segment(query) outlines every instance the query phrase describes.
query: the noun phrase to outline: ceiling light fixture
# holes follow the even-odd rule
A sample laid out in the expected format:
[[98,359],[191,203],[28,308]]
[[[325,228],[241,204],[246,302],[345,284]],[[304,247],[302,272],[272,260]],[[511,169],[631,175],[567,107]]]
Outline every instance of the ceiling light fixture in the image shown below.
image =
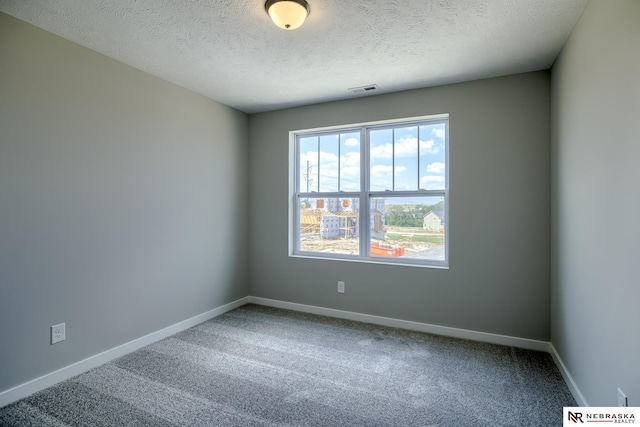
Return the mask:
[[302,25],[310,12],[310,8],[308,4],[305,0],[267,0],[265,4],[265,9],[276,26],[285,30],[292,30],[296,29]]

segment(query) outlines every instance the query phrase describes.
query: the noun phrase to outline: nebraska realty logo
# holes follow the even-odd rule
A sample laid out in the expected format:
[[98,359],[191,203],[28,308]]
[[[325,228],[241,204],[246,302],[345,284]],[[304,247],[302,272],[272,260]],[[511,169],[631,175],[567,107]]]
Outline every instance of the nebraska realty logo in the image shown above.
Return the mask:
[[565,407],[563,410],[563,426],[573,426],[577,424],[593,423],[626,424],[635,424],[640,414],[640,408],[636,407]]

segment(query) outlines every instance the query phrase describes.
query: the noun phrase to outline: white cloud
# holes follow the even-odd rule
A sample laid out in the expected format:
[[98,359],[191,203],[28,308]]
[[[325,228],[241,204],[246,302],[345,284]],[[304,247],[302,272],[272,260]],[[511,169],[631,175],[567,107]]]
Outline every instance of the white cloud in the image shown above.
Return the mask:
[[[326,152],[320,151],[320,191],[337,191],[338,179],[338,166],[340,166],[340,189],[344,191],[353,191],[359,189],[360,175],[360,155],[359,151],[347,152],[340,156],[340,163],[336,153]],[[301,180],[304,180],[307,159],[308,160],[311,173],[311,183],[317,186],[318,160],[318,152],[314,151],[300,154],[301,174]]]
[[344,179],[345,175],[347,177],[358,178],[359,181],[360,173],[360,168],[358,167],[349,166],[347,167],[342,167],[341,170],[341,175]]
[[300,154],[300,165],[305,165],[308,161],[310,165],[317,165],[318,159],[318,153],[316,152],[311,151],[309,152]]
[[355,191],[359,190],[360,176],[360,169],[359,165],[357,166],[342,166],[340,172],[340,190],[345,191]]
[[420,187],[427,190],[440,189],[444,189],[445,180],[445,176],[437,176],[430,175],[426,176],[423,176],[420,181]]
[[344,166],[340,169],[343,171],[349,171],[349,173],[358,174],[359,176],[360,169],[359,165],[355,166]]
[[335,163],[336,167],[337,167],[338,160],[338,156],[334,153],[329,153],[320,151],[320,158],[321,164],[331,163]]
[[[391,175],[391,174],[394,170],[393,166],[389,165],[376,165],[371,168],[371,175]],[[395,172],[397,173],[401,173],[406,172],[407,168],[403,166],[396,166],[395,168]]]
[[392,166],[380,165],[376,165],[371,168],[371,174],[374,175],[389,175],[393,172],[393,168]]
[[427,172],[432,173],[441,174],[445,172],[445,163],[441,162],[435,162],[427,165],[426,170]]
[[371,151],[371,157],[372,159],[381,158],[385,158],[389,159],[393,157],[393,152],[392,145],[390,144],[386,144],[384,145],[380,145],[372,148]]
[[356,147],[354,146],[359,146],[359,140],[355,138],[349,138],[344,142],[345,146]]
[[439,150],[438,148],[433,140],[429,140],[427,141],[420,141],[420,151],[422,155],[427,154],[437,154]]
[[[374,147],[371,150],[371,155],[372,159],[380,158],[389,159],[395,155],[396,158],[403,157],[415,157],[417,154],[417,138],[410,137],[399,139],[395,145],[395,151],[391,143]],[[434,141],[432,140],[425,141],[421,140],[420,143],[420,155],[429,154],[437,154],[439,150]]]
[[[320,155],[320,164],[323,169],[337,169],[338,165],[338,156],[334,153],[322,152],[321,150]],[[316,166],[318,162],[318,152],[312,151],[306,153],[301,153],[300,157],[301,165],[306,165],[306,162],[309,161],[310,166]]]
[[395,156],[398,157],[417,156],[417,138],[413,138],[409,137],[410,138],[403,138],[398,140],[395,145],[394,152]]
[[349,166],[358,166],[359,168],[360,162],[360,153],[358,152],[348,152],[341,156],[341,162],[343,165],[345,164]]
[[444,139],[445,137],[445,129],[443,128],[433,128],[431,133],[437,138]]
[[371,168],[371,182],[372,190],[376,190],[391,189],[394,182],[393,178],[395,173],[395,190],[408,190],[415,189],[415,177],[412,185],[405,182],[406,178],[403,180],[401,175],[409,170],[404,166],[395,166],[395,170],[392,165],[376,165]]

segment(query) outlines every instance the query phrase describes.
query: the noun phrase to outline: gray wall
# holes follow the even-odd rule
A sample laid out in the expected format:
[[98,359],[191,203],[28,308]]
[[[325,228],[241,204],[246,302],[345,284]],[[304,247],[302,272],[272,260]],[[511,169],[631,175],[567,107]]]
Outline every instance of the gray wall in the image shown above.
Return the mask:
[[[0,13],[0,326],[0,391],[248,295],[246,237],[248,116],[237,111],[153,77]],[[49,346],[49,326],[66,321],[67,341]]]
[[616,406],[616,388],[621,387],[629,397],[630,406],[640,406],[640,140],[640,2],[636,0],[599,1],[591,0],[552,70],[552,156],[553,160],[552,235],[552,342],[590,406]]
[[[550,152],[550,78],[548,72],[538,72],[500,78],[316,105],[251,115],[249,119],[250,161],[250,250],[251,294],[260,297],[415,321],[541,340],[549,340]],[[294,258],[287,257],[288,177],[288,132],[292,130],[450,112],[450,266],[448,270]],[[345,280],[346,294],[336,294],[336,280]]]

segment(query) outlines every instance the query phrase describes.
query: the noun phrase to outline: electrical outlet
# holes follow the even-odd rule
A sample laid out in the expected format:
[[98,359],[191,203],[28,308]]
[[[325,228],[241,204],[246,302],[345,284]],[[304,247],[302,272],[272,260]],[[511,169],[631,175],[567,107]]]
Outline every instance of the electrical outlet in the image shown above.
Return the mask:
[[61,323],[61,324],[51,326],[51,343],[52,345],[65,340],[66,338],[65,323]]
[[617,389],[618,401],[618,407],[626,407],[628,406],[628,402],[627,397],[624,393],[620,388]]
[[345,282],[343,281],[338,281],[337,290],[338,293],[345,293]]

